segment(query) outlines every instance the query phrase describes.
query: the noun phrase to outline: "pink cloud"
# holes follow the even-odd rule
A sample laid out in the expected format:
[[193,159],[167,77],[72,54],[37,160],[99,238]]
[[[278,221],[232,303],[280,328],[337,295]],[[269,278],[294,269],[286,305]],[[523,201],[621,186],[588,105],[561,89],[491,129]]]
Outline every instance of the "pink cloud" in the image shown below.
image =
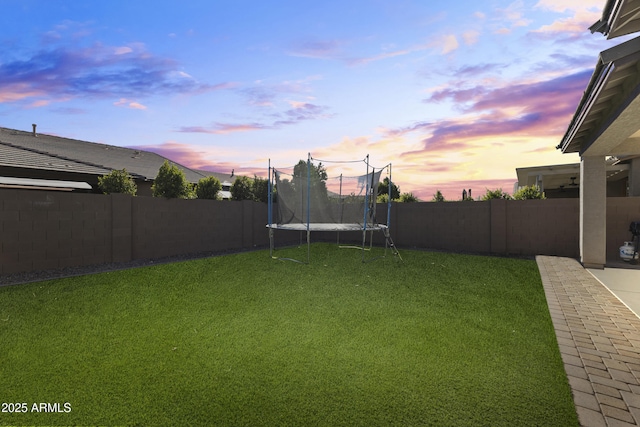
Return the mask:
[[153,152],[175,162],[194,170],[203,170],[220,173],[230,173],[234,171],[235,175],[256,176],[263,177],[267,177],[267,167],[258,167],[246,166],[239,163],[231,162],[222,162],[208,160],[212,157],[219,157],[219,154],[223,151],[216,147],[209,150],[205,148],[199,149],[192,146],[174,141],[169,141],[158,145],[130,146],[126,148],[138,149]]
[[529,33],[538,38],[559,40],[561,41],[574,40],[583,36],[588,33],[588,28],[600,18],[600,13],[592,11],[580,10],[571,16],[559,19],[548,25],[545,25]]
[[113,103],[113,105],[120,107],[124,107],[132,109],[146,110],[148,108],[147,107],[137,102],[129,100],[125,98],[121,98],[120,100]]

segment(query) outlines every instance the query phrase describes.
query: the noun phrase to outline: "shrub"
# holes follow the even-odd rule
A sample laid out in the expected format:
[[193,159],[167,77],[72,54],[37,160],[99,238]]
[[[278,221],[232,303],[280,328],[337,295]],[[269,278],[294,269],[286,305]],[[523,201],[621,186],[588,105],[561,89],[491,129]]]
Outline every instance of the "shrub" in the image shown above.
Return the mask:
[[439,189],[438,191],[437,189],[436,194],[433,195],[432,201],[435,202],[443,202],[447,200],[445,198]]
[[245,176],[237,177],[231,187],[231,199],[236,201],[247,200],[253,200],[253,188],[251,180]]
[[113,170],[108,174],[98,178],[98,185],[100,189],[105,194],[121,193],[135,196],[137,192],[137,186],[133,179],[126,171],[126,168],[121,170]]
[[255,176],[252,185],[252,192],[254,200],[260,202],[268,203],[268,180]]
[[222,187],[220,181],[214,176],[209,176],[199,180],[196,187],[196,195],[198,199],[205,199],[218,200],[220,199],[219,192]]
[[[411,192],[407,193],[402,193],[400,196],[399,201],[402,202],[408,203],[411,202],[417,202],[420,200]],[[444,196],[443,199],[444,201]]]
[[379,203],[388,203],[389,196],[388,193],[378,194],[376,202]]
[[511,200],[512,198],[509,194],[503,191],[502,188],[500,188],[495,190],[491,190],[487,189],[485,194],[481,197],[481,200],[485,201],[493,199],[502,199]]
[[526,186],[521,188],[513,194],[513,198],[516,200],[541,199],[545,199],[546,198],[544,193],[540,191],[540,187],[533,185],[531,186]]
[[193,198],[194,195],[191,184],[187,181],[183,171],[174,165],[165,160],[163,164],[160,168],[157,176],[152,187],[152,193],[154,197],[177,198]]

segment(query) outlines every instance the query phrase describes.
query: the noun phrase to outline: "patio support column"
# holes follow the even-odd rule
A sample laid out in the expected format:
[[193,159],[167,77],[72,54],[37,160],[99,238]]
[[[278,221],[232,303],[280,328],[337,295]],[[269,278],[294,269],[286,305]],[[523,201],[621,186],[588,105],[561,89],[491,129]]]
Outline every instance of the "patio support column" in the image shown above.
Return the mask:
[[606,262],[606,165],[604,156],[582,156],[580,166],[580,252],[581,262],[585,268],[603,268]]
[[629,197],[635,197],[640,196],[640,156],[639,158],[635,158],[631,160],[630,164],[629,179]]

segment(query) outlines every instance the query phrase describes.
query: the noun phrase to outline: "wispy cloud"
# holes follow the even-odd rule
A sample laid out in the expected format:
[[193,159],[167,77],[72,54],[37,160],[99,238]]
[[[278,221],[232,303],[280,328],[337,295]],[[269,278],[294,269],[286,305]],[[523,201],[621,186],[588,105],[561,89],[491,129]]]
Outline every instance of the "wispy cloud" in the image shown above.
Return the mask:
[[270,126],[258,123],[239,123],[235,124],[229,123],[215,123],[209,127],[199,126],[184,126],[179,128],[176,132],[189,133],[201,133],[223,135],[240,132],[245,132],[268,129],[273,129]]
[[516,28],[521,27],[525,27],[531,24],[531,20],[526,18],[524,3],[522,0],[517,0],[509,5],[505,8],[499,8],[495,10],[496,15],[495,20],[501,24],[495,32],[499,34],[509,34]]
[[306,102],[290,101],[291,108],[282,112],[270,114],[272,118],[269,122],[229,123],[216,122],[209,126],[184,126],[179,128],[176,132],[191,133],[203,133],[223,135],[234,133],[273,129],[278,129],[287,126],[294,125],[303,121],[331,118],[328,107],[313,104]]
[[345,42],[333,39],[331,40],[306,40],[297,42],[286,52],[291,56],[321,59],[339,60],[344,58],[343,45],[344,47]]

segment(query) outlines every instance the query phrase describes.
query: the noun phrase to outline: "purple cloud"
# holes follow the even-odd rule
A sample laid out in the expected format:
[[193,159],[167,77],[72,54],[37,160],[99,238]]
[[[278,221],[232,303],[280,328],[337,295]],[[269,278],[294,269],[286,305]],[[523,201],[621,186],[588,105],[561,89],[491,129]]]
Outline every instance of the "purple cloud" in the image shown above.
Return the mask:
[[[0,66],[0,100],[8,101],[37,97],[56,97],[60,98],[77,97],[138,97],[161,93],[172,94],[199,93],[232,87],[230,83],[214,85],[199,82],[187,74],[179,70],[179,64],[171,59],[152,55],[137,45],[129,47],[112,47],[96,44],[86,48],[60,47],[42,50],[29,54],[26,58],[5,60]],[[4,58],[10,58],[9,52],[0,52]]]
[[[435,122],[418,122],[411,126],[388,131],[387,136],[396,136],[416,132],[427,134],[423,141],[424,149],[433,152],[467,149],[477,143],[478,139],[489,137],[499,140],[507,136],[559,136],[564,132],[569,121],[592,74],[592,70],[584,70],[576,73],[543,81],[516,84],[498,88],[480,88],[444,89],[431,95],[425,102],[436,102],[451,101],[465,113],[473,113],[473,116]],[[403,156],[410,157],[418,152],[406,152]],[[520,112],[514,116],[513,111]]]

